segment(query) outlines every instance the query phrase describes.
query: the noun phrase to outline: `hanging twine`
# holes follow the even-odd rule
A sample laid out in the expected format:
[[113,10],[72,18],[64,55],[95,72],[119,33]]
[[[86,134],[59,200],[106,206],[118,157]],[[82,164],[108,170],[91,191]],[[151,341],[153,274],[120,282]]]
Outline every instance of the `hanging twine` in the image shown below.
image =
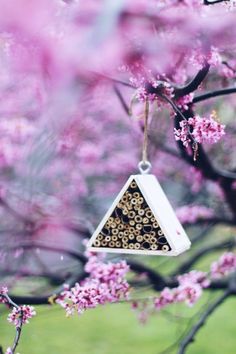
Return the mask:
[[138,166],[141,173],[142,174],[148,174],[151,168],[151,164],[148,160],[147,156],[148,140],[148,126],[149,108],[149,104],[148,99],[145,100],[144,117],[144,127],[143,138],[142,155],[142,159],[139,163]]
[[142,157],[142,161],[144,164],[148,161],[147,157],[148,139],[148,126],[149,108],[149,103],[147,98],[145,101],[144,118],[144,133],[143,140]]

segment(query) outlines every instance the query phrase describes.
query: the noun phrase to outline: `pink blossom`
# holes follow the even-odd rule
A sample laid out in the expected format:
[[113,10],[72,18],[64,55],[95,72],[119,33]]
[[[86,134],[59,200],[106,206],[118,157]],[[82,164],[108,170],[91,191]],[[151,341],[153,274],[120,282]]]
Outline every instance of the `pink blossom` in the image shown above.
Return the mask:
[[100,280],[106,282],[113,280],[112,281],[123,278],[127,273],[129,269],[128,265],[125,261],[121,261],[117,263],[108,262],[107,264],[103,263],[97,261],[96,257],[91,257],[93,258],[89,259],[85,267],[85,271],[89,273],[92,278]]
[[177,278],[180,285],[193,284],[198,284],[203,288],[207,288],[210,284],[207,273],[201,271],[193,270],[188,273],[181,275],[180,274]]
[[125,261],[123,261],[116,263],[104,263],[95,256],[92,255],[85,267],[86,272],[89,273],[89,277],[80,284],[78,283],[70,289],[67,286],[57,299],[56,302],[62,306],[66,311],[67,316],[72,315],[75,311],[79,314],[82,314],[86,309],[93,308],[108,303],[116,302],[122,299],[127,299],[129,294],[129,286],[125,278],[126,274],[129,269]]
[[184,120],[180,122],[180,129],[174,129],[175,139],[181,141],[185,147],[188,147],[191,141],[190,137],[194,138],[195,141],[199,143],[205,143],[212,144],[218,142],[222,137],[225,133],[225,126],[215,121],[215,114],[211,114],[209,118],[203,118],[197,115],[195,117]]
[[228,79],[230,79],[235,78],[236,72],[236,64],[234,59],[231,59],[227,60],[227,65],[226,63],[222,63],[219,67],[220,74],[224,77]]
[[[11,348],[9,347],[8,347],[5,353],[6,354],[13,354],[13,352]],[[19,354],[21,353],[17,353],[15,354]]]
[[177,141],[182,141],[183,145],[186,147],[188,147],[190,142],[191,142],[190,135],[190,130],[189,125],[187,120],[184,120],[180,122],[180,128],[178,129],[174,128],[174,132],[175,138]]
[[174,290],[167,288],[163,288],[165,289],[161,292],[159,297],[158,297],[154,300],[154,304],[155,308],[159,310],[168,305],[174,303],[175,299],[175,295]]
[[194,97],[194,93],[193,93],[186,95],[176,100],[176,102],[178,106],[179,107],[185,110],[187,110]]
[[[160,310],[165,307],[172,304],[176,303],[185,302],[188,306],[192,306],[196,303],[203,293],[203,289],[208,288],[212,280],[214,279],[223,277],[236,270],[236,254],[229,252],[223,254],[218,261],[212,263],[211,268],[210,274],[201,271],[193,270],[188,273],[178,276],[177,278],[179,285],[173,289],[167,288],[160,292],[159,296],[155,298],[153,304],[156,309]],[[134,308],[139,308],[137,303]]]
[[144,325],[146,324],[149,316],[149,313],[147,309],[141,309],[143,310],[139,312],[138,319],[141,324]]
[[67,316],[72,315],[75,310],[81,315],[86,309],[95,307],[101,302],[101,293],[100,284],[96,283],[92,284],[85,284],[82,286],[77,283],[74,287],[69,290],[65,290],[58,299],[57,303],[61,305],[66,311]]
[[132,301],[131,306],[132,309],[134,310],[138,309],[139,305],[139,302],[137,301]]
[[[0,303],[5,303],[6,305],[8,301],[7,300],[4,295],[7,295],[8,291],[8,288],[5,286],[4,286],[0,288]],[[1,296],[2,295],[4,296]]]
[[201,296],[202,294],[202,288],[199,284],[195,283],[183,283],[185,284],[181,285],[177,288],[176,287],[175,300],[177,302],[184,302],[189,306],[193,306]]
[[11,313],[8,316],[8,321],[14,324],[16,327],[19,326],[21,319],[21,315],[22,317],[22,324],[29,323],[29,319],[30,319],[37,314],[33,306],[26,305],[22,305],[17,308],[15,307],[13,308]]
[[176,213],[181,223],[190,223],[192,224],[198,221],[198,220],[202,220],[207,219],[213,217],[214,213],[212,209],[209,208],[202,205],[187,205],[181,207],[176,210]]
[[193,271],[178,277],[179,285],[178,287],[172,289],[166,288],[160,293],[159,297],[154,299],[154,307],[159,310],[166,306],[174,303],[185,302],[187,305],[192,306],[199,299],[202,294],[202,288],[210,286],[208,281],[206,273],[201,272]]
[[136,77],[132,77],[131,76],[130,81],[133,86],[137,88],[136,93],[136,97],[139,101],[144,102],[147,98],[150,102],[157,101],[159,105],[164,103],[165,102],[160,103],[160,93],[170,98],[173,98],[173,95],[174,89],[168,81],[167,77],[165,82],[162,76],[162,81],[160,76],[157,76],[155,79],[150,72],[147,76]]
[[236,270],[236,256],[234,253],[230,252],[226,252],[216,261],[212,263],[211,268],[211,275],[212,279],[215,279],[220,278],[227,275],[232,272]]
[[193,118],[189,118],[188,120],[188,124],[192,127],[192,135],[197,142],[200,143],[204,143],[212,144],[218,142],[225,133],[224,128],[225,130],[225,126],[217,122],[216,122],[214,114],[211,114],[209,118],[202,118],[198,115]]
[[204,51],[202,47],[197,47],[194,51],[193,49],[193,53],[189,60],[193,65],[199,69],[207,62],[212,66],[218,66],[221,64],[222,60],[219,50],[219,49],[213,46],[209,49],[210,50]]
[[6,295],[8,292],[8,288],[5,286],[4,286],[0,288],[0,295]]

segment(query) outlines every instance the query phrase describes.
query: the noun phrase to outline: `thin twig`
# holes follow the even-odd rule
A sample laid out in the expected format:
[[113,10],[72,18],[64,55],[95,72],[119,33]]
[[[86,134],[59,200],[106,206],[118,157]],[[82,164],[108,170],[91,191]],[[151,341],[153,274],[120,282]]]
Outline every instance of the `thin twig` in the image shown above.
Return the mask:
[[232,94],[236,93],[236,89],[235,87],[231,87],[233,88],[222,89],[209,92],[205,93],[206,94],[199,95],[193,98],[193,103],[197,103],[208,99],[220,96]]
[[231,0],[214,0],[210,1],[208,0],[204,0],[204,5],[212,5],[224,2],[228,2]]
[[200,308],[192,317],[188,318],[187,326],[186,327],[183,332],[178,338],[177,340],[164,350],[158,353],[159,354],[166,354],[172,352],[172,348],[173,350],[181,341],[184,338],[188,331],[188,328],[193,324],[195,320],[199,315],[199,314],[207,308],[209,304],[209,301],[211,301],[211,294],[209,294],[208,301],[202,306]]
[[202,315],[198,321],[192,328],[184,339],[180,344],[178,354],[183,354],[185,353],[188,346],[193,342],[195,337],[198,332],[204,325],[209,316],[228,298],[231,294],[231,292],[228,288],[220,297],[218,297],[216,301],[209,305],[207,309]]
[[109,81],[125,86],[130,88],[134,88],[130,83],[123,81],[119,79],[113,78],[107,75],[100,73],[96,72],[92,72],[92,74],[96,75],[96,76],[106,80]]
[[112,86],[114,87],[114,90],[123,108],[127,115],[130,115],[130,111],[129,107],[125,101],[124,98],[121,93],[117,86],[117,85]]
[[11,354],[14,354],[17,347],[18,346],[22,330],[23,322],[23,311],[20,306],[15,303],[7,294],[0,294],[0,297],[6,300],[6,302],[10,307],[15,308],[18,310],[19,310],[19,314],[18,323],[16,326],[16,331],[15,336],[12,347],[11,348]]

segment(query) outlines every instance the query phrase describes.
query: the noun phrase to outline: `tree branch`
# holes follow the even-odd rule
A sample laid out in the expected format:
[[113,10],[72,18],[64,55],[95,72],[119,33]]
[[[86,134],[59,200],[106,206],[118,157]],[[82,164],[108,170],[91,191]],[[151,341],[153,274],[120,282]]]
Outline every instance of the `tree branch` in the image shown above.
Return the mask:
[[222,89],[209,92],[205,93],[206,94],[199,95],[195,97],[194,97],[192,102],[195,103],[201,102],[208,99],[220,96],[222,96],[236,93],[236,89],[235,87],[231,87],[233,88]]
[[[193,156],[189,154],[185,147],[183,145],[182,141],[177,141],[177,144],[179,148],[182,158],[191,165],[195,167],[201,171],[205,178],[215,181],[217,181],[219,177],[220,177],[218,172],[212,164],[205,153],[205,152],[200,144],[198,150],[198,157],[195,162]],[[190,107],[187,111],[181,112],[182,114],[177,113],[176,115],[175,122],[175,128],[179,130],[180,124],[180,122],[183,120],[182,115],[184,114],[185,119],[191,118],[195,115]]]
[[[214,166],[208,157],[201,144],[199,144],[198,151],[198,157],[195,162],[191,153],[190,155],[181,141],[176,141],[179,148],[181,155],[185,161],[196,168],[201,171],[202,175],[206,178],[219,183],[224,192],[227,201],[235,218],[236,218],[236,190],[232,188],[232,184],[236,179],[236,173],[219,169]],[[187,119],[194,116],[193,109],[189,107],[188,111],[181,112],[181,116],[178,112],[175,120],[175,128],[179,129],[181,120],[183,120],[182,115]]]
[[218,3],[227,2],[231,0],[214,0],[210,1],[208,0],[204,0],[204,5],[213,5]]
[[175,99],[177,99],[191,93],[196,90],[199,87],[206,77],[208,73],[210,68],[210,64],[206,63],[205,64],[202,69],[200,69],[198,73],[196,75],[188,84],[183,87],[178,88],[177,86],[174,91],[174,95]]
[[114,86],[113,84],[114,90],[123,108],[127,115],[130,115],[130,110],[127,104],[124,99],[124,98],[121,93],[117,86],[117,85],[114,84]]
[[214,216],[212,217],[204,218],[200,218],[193,222],[193,223],[186,221],[188,222],[181,223],[186,227],[191,226],[202,225],[206,224],[211,223],[215,225],[216,224],[222,224],[234,226],[236,225],[236,219],[232,219],[221,217]]
[[149,267],[144,265],[144,264],[129,260],[128,263],[130,267],[131,270],[139,274],[145,273],[148,278],[156,291],[160,291],[161,290],[166,286],[166,282],[165,278],[155,271],[153,270]]
[[[29,244],[27,243],[23,244],[17,245],[13,247],[12,246],[7,248],[8,250],[12,250],[20,248],[27,250],[40,249],[56,253],[65,254],[81,263],[84,266],[88,259],[81,253],[69,250],[64,249],[59,247],[54,247],[48,246],[38,243]],[[49,299],[51,296],[60,294],[63,290],[63,286],[59,286],[54,292],[44,296],[17,296],[10,294],[11,299],[12,299],[19,304],[26,304],[37,305],[48,304],[50,303]],[[73,275],[68,279],[65,280],[70,286],[74,286],[75,283],[87,278],[87,274],[84,270],[80,272]]]
[[179,349],[178,354],[183,354],[185,353],[188,346],[193,342],[195,337],[198,332],[204,325],[209,316],[228,298],[231,294],[231,292],[228,288],[216,301],[212,303],[202,315],[197,323],[195,324],[187,335],[181,343]]

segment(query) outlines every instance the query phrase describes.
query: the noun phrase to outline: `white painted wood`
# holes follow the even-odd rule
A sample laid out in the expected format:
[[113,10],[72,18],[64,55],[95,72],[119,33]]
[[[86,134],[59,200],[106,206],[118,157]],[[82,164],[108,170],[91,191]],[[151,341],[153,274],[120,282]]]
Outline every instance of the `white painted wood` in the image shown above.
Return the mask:
[[[133,181],[134,177],[135,176],[131,175],[123,187],[120,192],[117,196],[105,215],[99,224],[97,228],[90,239],[87,245],[87,248],[91,248],[91,250],[94,250],[94,246],[93,248],[92,245],[96,238],[103,228],[105,224],[109,218],[116,207],[121,198],[128,188],[131,182]],[[100,249],[95,251],[97,252],[103,252],[104,248],[99,248]]]
[[[139,174],[140,175],[131,175],[105,215],[89,241],[87,246],[89,250],[96,252],[104,252],[146,255],[156,255],[175,256],[190,248],[191,243],[182,226],[176,216],[174,211],[160,185],[154,175],[148,174],[143,175]],[[147,203],[154,215],[171,247],[171,251],[163,252],[165,251],[138,250],[98,247],[92,247],[93,242],[101,231],[120,200],[132,181],[135,180]]]
[[[171,252],[177,255],[190,248],[191,243],[187,236],[174,211],[161,187],[154,175],[135,175],[135,179],[138,186],[143,194],[144,198],[152,211],[158,222],[164,234],[172,249]],[[167,255],[167,251],[164,255]]]

